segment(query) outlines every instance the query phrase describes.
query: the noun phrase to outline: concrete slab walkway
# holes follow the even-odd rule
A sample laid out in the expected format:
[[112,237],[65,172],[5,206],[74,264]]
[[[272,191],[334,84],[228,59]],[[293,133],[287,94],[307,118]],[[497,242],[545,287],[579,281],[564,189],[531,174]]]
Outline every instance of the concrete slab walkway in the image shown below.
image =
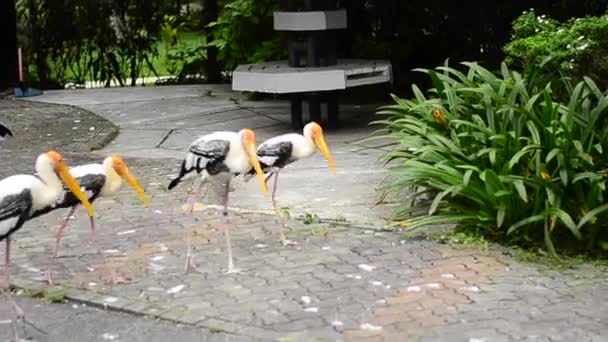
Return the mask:
[[[290,220],[280,221],[271,215],[233,211],[228,220],[201,206],[191,215],[184,212],[182,205],[187,195],[179,191],[166,192],[166,184],[178,161],[162,153],[180,153],[151,145],[142,128],[149,120],[142,109],[133,124],[119,122],[131,137],[108,147],[99,155],[88,153],[89,141],[102,138],[81,125],[93,125],[111,131],[111,125],[86,111],[36,103],[11,107],[0,101],[0,120],[16,127],[16,138],[0,143],[0,177],[31,171],[35,155],[50,147],[68,152],[70,165],[98,161],[113,148],[131,155],[126,161],[151,198],[152,208],[143,208],[133,192],[126,188],[113,197],[96,200],[97,241],[88,243],[88,219],[81,208],[73,218],[62,242],[59,259],[51,259],[55,230],[66,213],[63,209],[29,222],[14,235],[13,284],[24,288],[63,291],[70,300],[130,314],[120,316],[144,330],[150,323],[136,320],[137,316],[152,316],[189,329],[171,329],[184,341],[212,340],[233,341],[441,341],[469,342],[490,341],[606,341],[608,314],[608,279],[604,270],[588,265],[561,272],[522,263],[511,258],[510,251],[493,245],[490,249],[460,248],[368,228],[360,229],[341,225]],[[345,177],[333,177],[344,189],[326,182],[331,177],[318,156],[308,162],[309,169],[295,164],[290,173],[305,176],[305,184],[292,179],[281,194],[283,202],[292,199],[301,209],[312,208],[322,213],[321,203],[330,206],[330,198],[349,200],[324,212],[354,214],[355,219],[377,211],[368,210],[373,186],[384,174],[377,165],[370,170],[364,163],[376,156],[355,157],[347,149],[358,147],[336,130],[329,139],[344,165],[343,174],[357,169],[362,177],[356,182]],[[117,317],[102,317],[97,313],[78,310],[94,321],[57,319],[39,322],[51,337],[27,331],[39,341],[66,341],[58,335],[66,331],[52,325],[73,323],[82,329],[74,338],[107,341],[105,333],[120,334],[118,340],[141,340],[141,334],[118,323],[115,331],[107,329]],[[135,101],[118,104],[113,115],[126,121],[130,114],[124,107],[150,103],[150,112],[161,105],[165,92],[175,92],[175,108],[188,99],[196,104],[199,96],[177,97],[194,89],[167,88],[111,90],[86,93],[90,107],[96,99],[130,97]],[[232,228],[235,260],[245,273],[225,275],[226,257],[223,233],[224,227]],[[186,238],[192,240],[194,260],[201,272],[183,275]],[[241,200],[239,206],[266,205],[267,201],[255,186],[249,200]],[[129,281],[115,286],[108,282],[109,267],[113,267]],[[278,230],[283,227],[296,246],[283,246],[278,240]],[[45,286],[43,270],[49,268],[54,272],[56,289]],[[0,339],[6,335],[7,310],[0,310]],[[351,187],[362,193],[366,186],[369,192],[363,199],[347,199]],[[186,119],[169,106],[164,112],[180,122]],[[309,198],[323,197],[325,188],[336,189],[319,202],[308,203]],[[284,198],[294,187],[312,192]],[[135,144],[149,147],[146,155],[136,156]],[[352,134],[358,138],[368,129],[351,128]],[[250,104],[229,111],[259,110]],[[62,129],[56,122],[75,124],[71,130]],[[36,120],[51,123],[34,125],[25,133],[25,127]],[[65,94],[50,92],[45,99],[60,98]],[[268,103],[264,110],[280,108],[281,104]],[[166,130],[172,124],[154,121]],[[248,184],[232,194],[244,193]],[[77,90],[73,98],[84,101]],[[36,309],[50,315],[54,310]],[[178,133],[191,134],[187,128]],[[312,168],[317,174],[305,173]],[[58,315],[67,312],[63,306]]]
[[[121,130],[115,141],[96,154],[103,155],[115,153],[134,158],[174,158],[173,169],[176,173],[185,150],[196,137],[217,130],[235,131],[246,127],[254,129],[259,143],[273,136],[290,132],[288,102],[276,101],[248,101],[243,95],[231,91],[228,85],[191,85],[158,87],[47,91],[44,95],[30,98],[31,101],[65,104],[79,106],[100,115],[119,126]],[[320,153],[309,159],[298,162],[281,173],[281,182],[277,196],[279,205],[289,207],[292,212],[298,214],[309,212],[325,218],[343,218],[360,223],[380,225],[387,212],[386,207],[374,207],[377,197],[376,189],[386,174],[378,160],[381,151],[372,145],[362,145],[358,143],[373,131],[368,125],[376,106],[351,106],[342,107],[343,127],[339,130],[326,132],[328,142],[338,169],[338,176],[332,177]],[[239,190],[232,203],[238,207],[263,210],[272,210],[271,202],[259,195],[259,184],[252,183],[239,185]]]

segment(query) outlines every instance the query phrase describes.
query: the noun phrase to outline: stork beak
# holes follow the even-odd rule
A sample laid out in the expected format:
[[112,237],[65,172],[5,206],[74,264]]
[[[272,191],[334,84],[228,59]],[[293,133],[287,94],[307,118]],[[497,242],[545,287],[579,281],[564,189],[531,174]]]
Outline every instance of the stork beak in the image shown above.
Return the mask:
[[256,173],[264,192],[268,194],[268,188],[259,162],[257,158],[256,148],[254,143],[247,143],[245,147],[247,153],[249,157],[251,163]]
[[79,182],[70,174],[68,166],[65,162],[60,162],[56,167],[56,172],[61,180],[69,189],[80,201],[87,210],[89,216],[92,217],[94,216],[94,210],[90,202],[85,194],[81,191]]
[[326,143],[323,135],[319,135],[313,139],[315,143],[321,152],[322,152],[330,167],[333,175],[337,174],[336,173],[336,170],[334,162]]
[[141,186],[139,184],[135,177],[128,172],[122,177],[131,185],[131,186],[136,192],[140,198],[146,208],[148,208],[150,204],[149,205],[149,200],[145,192]]

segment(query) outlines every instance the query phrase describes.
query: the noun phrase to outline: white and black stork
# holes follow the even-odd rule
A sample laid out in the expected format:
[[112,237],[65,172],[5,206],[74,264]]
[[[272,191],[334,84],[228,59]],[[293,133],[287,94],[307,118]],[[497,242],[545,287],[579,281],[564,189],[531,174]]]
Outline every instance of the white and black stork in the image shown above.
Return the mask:
[[[267,183],[274,174],[274,181],[272,195],[272,204],[276,212],[277,207],[275,198],[280,170],[290,164],[298,160],[312,156],[318,148],[323,154],[331,168],[332,174],[336,175],[335,164],[325,141],[322,127],[318,124],[314,122],[310,122],[303,128],[303,134],[291,133],[280,135],[269,139],[260,144],[257,150],[257,155],[264,173],[268,174],[265,180]],[[283,232],[281,230],[281,239],[285,242],[286,240]],[[250,179],[252,175],[248,174],[246,180]]]
[[8,137],[13,135],[12,131],[5,125],[1,122],[0,123],[0,141],[4,140]]
[[[223,214],[227,216],[228,202],[228,196],[230,188],[230,179],[235,175],[243,175],[248,173],[252,170],[256,173],[264,191],[269,192],[256,154],[255,133],[250,129],[242,129],[238,133],[225,131],[211,133],[195,140],[190,146],[182,163],[179,175],[169,183],[168,189],[170,190],[177,186],[184,179],[192,175],[201,174],[204,180],[210,177],[228,176],[223,187],[224,189],[222,196]],[[225,227],[225,233],[228,257],[228,266],[227,273],[236,273],[240,270],[235,268],[232,253],[229,228]],[[194,270],[190,248],[190,239],[188,239],[188,248],[186,260],[186,273]],[[200,188],[192,196],[199,195]]]
[[[149,207],[149,201],[144,191],[141,187],[136,179],[131,173],[124,160],[117,155],[105,158],[102,164],[96,163],[82,165],[70,168],[70,174],[79,182],[81,190],[85,193],[91,203],[100,197],[107,197],[117,192],[123,184],[123,180],[130,184],[139,196],[145,207]],[[72,216],[80,203],[77,197],[68,188],[64,188],[55,206],[46,210],[49,211],[61,208],[71,208],[57,231],[54,256],[57,257],[60,242],[63,232]],[[95,224],[94,217],[90,216],[91,240],[95,239]],[[118,276],[114,270],[111,270],[112,283],[117,284],[124,281]],[[49,282],[52,282],[50,272],[47,275]]]
[[79,183],[70,175],[67,163],[60,154],[54,151],[50,151],[37,157],[35,165],[36,175],[16,175],[5,178],[0,181],[0,241],[4,240],[6,245],[5,254],[5,268],[7,285],[10,286],[10,248],[12,235],[22,227],[24,223],[34,217],[39,216],[41,212],[47,212],[49,207],[54,207],[63,190],[62,182],[69,188],[80,202],[87,208],[89,216],[94,216],[93,208],[86,196],[80,189]]

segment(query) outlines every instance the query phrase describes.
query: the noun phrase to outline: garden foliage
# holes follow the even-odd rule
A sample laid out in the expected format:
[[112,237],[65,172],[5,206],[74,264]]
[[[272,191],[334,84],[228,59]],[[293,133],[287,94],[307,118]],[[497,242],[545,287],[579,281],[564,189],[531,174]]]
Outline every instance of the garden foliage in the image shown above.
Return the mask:
[[507,55],[508,64],[521,68],[526,68],[532,65],[545,65],[543,69],[549,73],[549,77],[555,78],[561,74],[577,80],[582,80],[584,76],[592,77],[602,88],[608,87],[608,14],[594,17],[575,18],[562,22],[549,18],[544,15],[537,15],[534,11],[526,12],[513,22],[513,38],[504,48]]
[[568,101],[561,103],[554,98],[551,83],[539,83],[534,68],[522,74],[511,70],[504,64],[497,74],[475,63],[464,63],[465,70],[459,71],[446,64],[433,70],[418,70],[428,75],[434,86],[426,93],[413,84],[414,97],[410,99],[394,97],[395,104],[378,109],[387,119],[375,122],[384,126],[378,137],[395,140],[394,148],[385,155],[393,176],[384,189],[388,193],[400,195],[403,189],[412,187],[417,190],[411,195],[416,200],[414,206],[407,197],[401,199],[402,205],[394,214],[402,227],[412,229],[430,224],[457,223],[462,227],[479,231],[492,238],[528,245],[543,241],[551,252],[558,248],[598,251],[607,248],[608,236],[606,189],[608,177],[608,160],[604,154],[608,149],[608,94],[600,89],[589,77],[569,89]]

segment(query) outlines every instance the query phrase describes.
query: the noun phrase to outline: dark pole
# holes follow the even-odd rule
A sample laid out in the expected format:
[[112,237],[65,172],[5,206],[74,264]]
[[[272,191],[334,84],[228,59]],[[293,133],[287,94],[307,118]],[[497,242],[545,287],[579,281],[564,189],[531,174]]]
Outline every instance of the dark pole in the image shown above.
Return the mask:
[[[206,64],[207,72],[207,79],[208,83],[219,83],[221,80],[221,72],[219,64],[217,58],[218,54],[218,50],[215,46],[211,46],[207,48],[207,60]],[[217,0],[202,0],[203,6],[203,24],[206,25],[217,20],[218,16],[218,7]],[[210,34],[213,29],[208,29]],[[211,40],[213,39],[211,33],[210,35]]]
[[16,20],[15,0],[5,0],[0,2],[0,46],[2,46],[2,53],[0,53],[0,89],[6,89],[15,86],[17,82],[17,43]]

